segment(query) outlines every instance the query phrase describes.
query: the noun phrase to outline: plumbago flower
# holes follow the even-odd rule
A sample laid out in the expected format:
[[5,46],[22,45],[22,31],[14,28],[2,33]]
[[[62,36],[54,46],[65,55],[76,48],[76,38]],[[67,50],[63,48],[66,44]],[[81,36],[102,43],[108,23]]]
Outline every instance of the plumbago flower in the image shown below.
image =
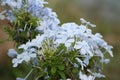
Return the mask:
[[[43,5],[48,3],[43,0],[2,0],[1,3],[2,6],[8,6],[5,10],[0,13],[0,19],[2,20],[6,19],[10,21],[9,26],[11,27],[5,27],[6,32],[7,32],[12,39],[16,42],[17,42],[17,46],[18,46],[23,43],[25,43],[30,40],[31,40],[39,33],[43,33],[43,27],[49,27],[51,29],[55,29],[55,28],[60,22],[55,12],[52,12],[52,9],[47,7],[43,7],[45,6]],[[9,6],[9,10],[8,8]],[[41,25],[42,23],[42,27]]]
[[[4,0],[6,1],[2,1],[2,5],[3,5],[7,4],[10,8],[10,10],[1,12],[1,20],[6,19],[10,20],[14,28],[9,30],[9,31],[14,30],[12,36],[13,40],[14,40],[19,44],[15,47],[17,47],[17,51],[13,49],[9,49],[8,55],[13,58],[12,63],[13,63],[13,67],[16,67],[20,65],[18,64],[26,63],[26,66],[32,66],[32,69],[28,75],[24,78],[17,78],[17,80],[26,80],[32,72],[34,73],[37,69],[36,76],[36,80],[88,80],[93,80],[96,78],[106,77],[105,76],[101,74],[102,68],[101,69],[103,63],[107,63],[110,61],[104,56],[109,53],[111,57],[113,57],[112,50],[111,52],[112,46],[108,45],[106,41],[104,41],[102,35],[100,35],[100,33],[93,34],[91,29],[89,27],[95,28],[95,25],[81,18],[81,25],[79,25],[73,22],[71,23],[65,23],[61,25],[59,24],[60,22],[55,12],[52,12],[52,9],[48,7],[43,7],[45,6],[43,5],[48,3],[43,0],[12,0],[10,3],[9,0]],[[7,17],[3,15],[5,14],[10,18],[5,18]],[[12,12],[10,13],[10,15],[8,11]],[[27,36],[29,38],[26,38],[26,34]],[[24,13],[19,13],[19,12],[23,12]]]
[[[101,69],[99,68],[101,64],[106,63],[107,61],[104,56],[107,52],[108,53],[113,57],[112,52],[111,50],[112,46],[107,45],[107,43],[103,40],[101,35],[99,33],[93,34],[92,35],[92,31],[86,26],[82,24],[80,25],[78,25],[74,23],[66,23],[59,27],[59,26],[55,29],[51,30],[48,28],[46,28],[44,33],[40,35],[40,34],[36,36],[36,38],[30,41],[25,44],[20,45],[18,48],[23,50],[23,52],[22,53],[17,55],[17,57],[13,59],[13,67],[16,67],[23,62],[29,63],[31,61],[33,62],[32,66],[36,67],[34,68],[40,67],[47,75],[45,76],[49,76],[48,79],[60,79],[60,77],[56,75],[61,75],[61,78],[66,79],[67,77],[72,79],[91,80],[95,79],[95,77],[104,77],[101,73]],[[36,58],[38,62],[37,61],[37,65],[34,65],[34,58]],[[44,71],[44,69],[47,69],[47,71]],[[87,70],[89,70],[90,68],[91,72]],[[62,72],[63,70],[64,72],[64,73]],[[89,76],[86,75],[89,74]],[[70,72],[69,74],[67,73]],[[80,74],[78,75],[75,74]],[[83,74],[84,72],[84,76]]]

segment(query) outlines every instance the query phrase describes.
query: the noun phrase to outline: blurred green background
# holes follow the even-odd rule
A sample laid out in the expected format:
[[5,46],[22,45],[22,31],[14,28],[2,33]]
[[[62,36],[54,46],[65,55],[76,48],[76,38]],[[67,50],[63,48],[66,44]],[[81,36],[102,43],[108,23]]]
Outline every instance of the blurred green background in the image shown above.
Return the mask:
[[[53,10],[54,11],[58,14],[58,18],[60,19],[61,23],[71,22],[75,22],[79,24],[80,24],[80,18],[83,18],[97,25],[97,27],[93,29],[94,34],[96,32],[97,32],[101,33],[106,41],[115,48],[113,48],[114,57],[109,59],[111,59],[111,61],[110,63],[105,65],[104,67],[103,74],[107,75],[105,79],[95,79],[98,80],[120,80],[120,0],[46,0],[50,3],[46,6],[50,6]],[[15,80],[16,76],[22,76],[24,77],[27,73],[25,74],[23,73],[28,71],[21,67],[24,67],[22,66],[18,67],[20,68],[12,68],[12,65],[11,60],[7,55],[7,51],[9,48],[13,48],[14,44],[12,41],[1,42],[1,40],[4,40],[8,38],[8,36],[4,31],[2,25],[8,24],[8,22],[4,20],[5,21],[0,21],[0,80]],[[0,7],[0,11],[4,8]],[[28,67],[27,69],[29,69]]]

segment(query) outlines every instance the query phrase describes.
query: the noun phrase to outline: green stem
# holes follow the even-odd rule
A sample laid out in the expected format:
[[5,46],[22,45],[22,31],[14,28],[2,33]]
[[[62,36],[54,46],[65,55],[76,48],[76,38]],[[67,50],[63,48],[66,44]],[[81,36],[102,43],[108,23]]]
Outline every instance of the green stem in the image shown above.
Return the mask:
[[24,79],[26,80],[30,75],[32,73],[33,69],[31,69],[31,70]]

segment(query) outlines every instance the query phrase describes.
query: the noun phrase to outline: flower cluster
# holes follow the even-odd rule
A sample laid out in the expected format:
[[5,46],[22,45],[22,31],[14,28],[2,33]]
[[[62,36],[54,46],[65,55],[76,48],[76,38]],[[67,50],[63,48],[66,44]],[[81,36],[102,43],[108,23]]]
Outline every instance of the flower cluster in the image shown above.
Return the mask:
[[[14,11],[18,13],[22,10],[34,17],[30,18],[35,18],[39,19],[35,21],[37,24],[35,28],[33,28],[35,32],[37,32],[32,39],[27,38],[27,41],[18,45],[17,47],[19,52],[17,52],[13,49],[9,49],[8,56],[13,57],[12,64],[13,62],[13,67],[16,67],[24,62],[31,65],[34,69],[38,69],[39,71],[39,78],[37,75],[37,79],[44,78],[42,79],[49,80],[56,80],[60,79],[67,80],[79,80],[77,79],[86,80],[94,80],[97,76],[98,78],[102,77],[106,77],[105,76],[101,74],[101,64],[110,62],[108,58],[107,60],[104,55],[108,52],[112,58],[113,57],[112,50],[111,52],[112,46],[108,45],[106,41],[104,41],[102,35],[100,35],[100,33],[93,34],[91,29],[88,27],[95,27],[95,25],[87,21],[82,18],[80,19],[82,24],[80,25],[79,25],[75,23],[65,23],[61,25],[59,24],[60,22],[55,12],[52,12],[52,9],[43,5],[48,3],[43,0],[13,0],[9,2],[9,0],[4,0],[6,1],[2,1],[2,5],[8,4],[7,5],[11,8],[10,15],[7,10],[0,13],[0,17],[1,19],[5,19],[4,13],[8,14],[7,19],[14,23],[17,19],[15,14],[14,13],[13,15]],[[24,30],[25,32],[26,26],[26,25],[30,28],[34,26],[35,25],[28,25],[28,23],[23,23],[24,27],[18,29],[22,30],[21,31],[22,34]],[[33,20],[30,24],[34,24]],[[19,79],[23,79],[21,78],[16,78]],[[21,26],[21,21],[20,24]],[[31,34],[33,33],[32,31]]]
[[7,0],[3,0],[1,4],[3,6],[8,5],[10,8],[11,9],[6,11],[5,9],[2,13],[1,11],[1,18],[0,16],[1,19],[5,19],[5,18],[5,16],[3,15],[5,12],[7,17],[6,18],[7,19],[11,21],[17,20],[16,19],[16,17],[13,12],[16,11],[19,15],[19,11],[22,10],[24,10],[27,14],[27,12],[36,17],[41,19],[41,23],[48,24],[46,25],[51,27],[56,25],[60,23],[58,18],[56,18],[57,16],[55,12],[52,12],[52,9],[48,7],[43,7],[45,6],[43,5],[48,3],[43,0],[11,0],[13,1]]
[[0,13],[0,19],[4,20],[5,19],[9,20],[11,22],[10,25],[12,27],[8,28],[7,26],[6,30],[9,34],[12,39],[16,41],[18,44],[19,45],[23,43],[25,43],[29,40],[33,39],[38,33],[42,33],[44,32],[43,27],[46,28],[44,27],[51,29],[55,29],[55,28],[60,22],[55,12],[52,12],[52,9],[48,7],[43,7],[45,6],[43,5],[48,3],[43,0],[13,0],[11,1],[7,0],[3,0],[1,4],[1,5],[5,6],[9,6],[10,7],[5,9],[7,10],[5,10]]

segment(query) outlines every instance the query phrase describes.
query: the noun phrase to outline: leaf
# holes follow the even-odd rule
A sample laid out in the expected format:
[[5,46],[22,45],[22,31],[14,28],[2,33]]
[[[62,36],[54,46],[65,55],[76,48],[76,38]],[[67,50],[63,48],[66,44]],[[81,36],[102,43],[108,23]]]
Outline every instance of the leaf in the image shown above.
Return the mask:
[[64,72],[60,71],[58,72],[62,79],[65,80],[66,80],[66,78]]
[[59,66],[58,64],[58,69],[60,70],[64,70],[65,69],[64,65],[60,64]]
[[51,69],[51,74],[55,74],[56,72],[56,67],[53,66]]
[[79,72],[79,70],[75,68],[75,69],[72,70],[72,71],[74,74]]

